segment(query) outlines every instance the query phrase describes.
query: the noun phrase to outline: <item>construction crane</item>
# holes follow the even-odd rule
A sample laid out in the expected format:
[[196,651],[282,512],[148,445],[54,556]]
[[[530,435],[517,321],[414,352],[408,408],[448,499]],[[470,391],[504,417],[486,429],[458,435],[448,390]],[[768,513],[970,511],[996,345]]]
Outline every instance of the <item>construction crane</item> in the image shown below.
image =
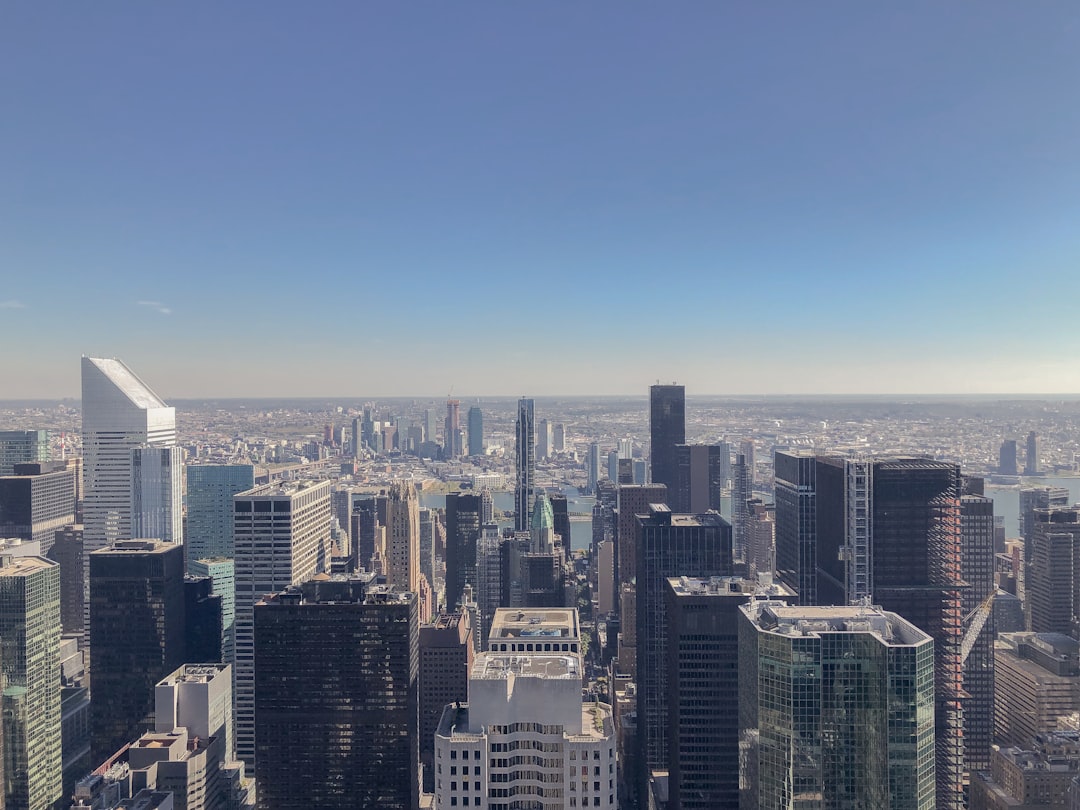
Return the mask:
[[976,640],[982,631],[992,611],[993,603],[997,595],[996,590],[990,593],[983,602],[963,619],[963,625],[967,625],[961,642],[960,653],[960,660],[961,666],[965,663],[975,645]]

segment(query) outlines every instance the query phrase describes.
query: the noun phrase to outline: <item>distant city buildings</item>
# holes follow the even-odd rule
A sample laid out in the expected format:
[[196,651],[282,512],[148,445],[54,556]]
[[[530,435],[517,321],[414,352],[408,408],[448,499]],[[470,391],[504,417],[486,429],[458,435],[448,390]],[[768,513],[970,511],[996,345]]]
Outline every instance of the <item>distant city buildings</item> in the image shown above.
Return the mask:
[[49,438],[49,432],[45,430],[2,430],[0,434],[0,476],[9,476],[14,474],[14,468],[16,464],[30,463],[47,463],[51,457]]

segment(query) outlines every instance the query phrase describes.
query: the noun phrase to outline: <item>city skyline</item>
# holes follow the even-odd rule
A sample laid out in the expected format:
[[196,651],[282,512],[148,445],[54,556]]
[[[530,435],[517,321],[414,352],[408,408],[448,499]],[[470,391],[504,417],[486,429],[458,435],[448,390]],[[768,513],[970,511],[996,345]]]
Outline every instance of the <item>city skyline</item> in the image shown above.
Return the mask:
[[[18,125],[0,129],[0,267],[0,335],[35,339],[0,359],[3,398],[56,398],[77,393],[72,355],[123,357],[135,367],[153,367],[163,397],[351,395],[358,377],[374,395],[490,390],[493,395],[638,393],[644,381],[677,379],[693,392],[742,394],[1029,393],[1080,391],[1079,334],[1066,328],[1077,291],[1080,114],[1068,102],[1080,63],[1075,41],[1080,9],[1068,4],[983,4],[979,13],[919,1],[898,8],[838,6],[627,8],[610,3],[516,7],[481,3],[468,8],[263,5],[258,16],[217,6],[53,9],[24,5],[10,11],[0,38],[11,67],[6,104]],[[483,363],[447,362],[446,339],[489,338]],[[558,303],[541,318],[526,318],[511,302],[542,292]],[[432,357],[421,380],[412,366]]]

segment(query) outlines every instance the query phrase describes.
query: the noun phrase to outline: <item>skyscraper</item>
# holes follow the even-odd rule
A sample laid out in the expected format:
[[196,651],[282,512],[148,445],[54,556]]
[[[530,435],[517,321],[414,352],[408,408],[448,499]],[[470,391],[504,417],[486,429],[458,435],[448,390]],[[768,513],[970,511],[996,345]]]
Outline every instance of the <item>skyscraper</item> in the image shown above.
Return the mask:
[[536,438],[536,456],[540,459],[548,459],[552,454],[553,436],[552,425],[547,418],[540,420],[537,431]]
[[855,807],[897,810],[932,810],[935,806],[934,727],[934,642],[927,634],[897,614],[866,606],[836,607],[796,606],[756,599],[740,607],[740,700],[744,706],[739,725],[758,743],[749,751],[749,792],[742,806],[766,810]]
[[999,474],[1009,476],[1015,476],[1018,474],[1017,455],[1017,440],[1007,439],[1002,442],[999,451],[999,459],[998,470]]
[[125,540],[90,553],[90,642],[93,652],[91,716],[92,720],[91,761],[100,763],[146,730],[146,721],[154,712],[154,687],[158,681],[185,661],[185,611],[183,547],[150,539]]
[[278,592],[327,570],[329,566],[331,509],[331,485],[329,481],[274,483],[259,486],[234,496],[234,523],[236,639],[235,691],[237,756],[250,767],[255,766],[254,688],[255,674],[253,611],[255,603],[265,595]]
[[733,532],[733,550],[735,562],[745,565],[747,545],[747,535],[749,527],[749,502],[752,497],[752,468],[746,456],[741,452],[736,454],[732,477],[731,512],[732,517],[731,521]]
[[665,579],[666,593],[668,690],[678,699],[670,700],[667,720],[669,741],[669,810],[718,810],[739,808],[740,751],[739,730],[734,720],[739,716],[739,606],[758,596],[788,602],[794,597],[781,583],[762,588],[754,581],[726,577],[706,579],[681,577]]
[[1034,509],[1034,525],[1031,544],[1031,557],[1025,561],[1025,609],[1028,615],[1029,629],[1037,633],[1060,633],[1080,639],[1080,508],[1066,508]]
[[482,411],[479,406],[475,405],[470,407],[467,415],[468,427],[468,444],[470,456],[484,456],[483,415]]
[[463,450],[461,442],[460,407],[460,400],[448,399],[446,404],[447,408],[447,414],[444,426],[444,454],[446,458],[456,458],[462,455]]
[[371,584],[371,575],[348,578],[316,579],[267,597],[254,607],[256,780],[261,810],[289,810],[305,806],[325,810],[363,807],[414,810],[419,802],[418,666],[419,662],[417,596],[393,586]]
[[531,512],[535,496],[534,487],[535,465],[534,416],[534,400],[522,397],[518,403],[517,415],[515,427],[516,445],[515,468],[516,472],[515,495],[515,531],[529,531],[531,523]]
[[[963,664],[963,687],[968,696],[964,702],[964,748],[965,768],[970,776],[989,768],[994,725],[994,658],[993,649],[995,633],[994,620],[991,613],[975,639],[974,645]],[[994,500],[980,495],[962,495],[961,500],[961,577],[967,585],[962,594],[962,612],[966,617],[983,606],[986,599],[996,592],[994,540]]]
[[589,445],[587,452],[586,462],[587,482],[587,489],[590,494],[595,492],[596,484],[601,476],[602,465],[601,458],[601,452],[599,444],[594,442]]
[[439,614],[432,623],[421,626],[419,630],[419,713],[420,754],[424,769],[425,792],[432,792],[434,785],[434,737],[446,704],[468,701],[468,679],[476,648],[475,631],[469,610],[460,610],[455,612]]
[[1026,441],[1025,466],[1024,474],[1030,476],[1039,475],[1041,472],[1041,462],[1038,436],[1034,430],[1028,433]]
[[650,438],[651,482],[655,484],[664,484],[670,493],[674,492],[678,484],[678,474],[675,446],[685,443],[685,389],[683,385],[654,385],[650,387]]
[[190,465],[186,467],[187,487],[187,520],[185,541],[189,572],[191,563],[197,560],[233,557],[233,495],[254,488],[254,468],[250,465]]
[[218,557],[192,560],[188,564],[188,572],[197,577],[208,577],[212,583],[211,592],[221,598],[221,661],[231,665],[235,660],[235,571],[234,562],[231,558]]
[[183,479],[182,450],[177,447],[140,447],[132,450],[131,488],[132,508],[132,536],[137,537],[154,537],[167,543],[183,543]]
[[477,543],[480,535],[482,521],[480,496],[475,494],[447,493],[445,505],[446,525],[446,606],[449,611],[457,610],[464,586],[468,583],[476,585]]
[[553,430],[553,443],[552,448],[555,453],[560,453],[565,452],[566,446],[565,438],[566,436],[565,425],[562,423],[555,423]]
[[14,474],[14,465],[22,463],[44,463],[49,461],[51,456],[48,430],[8,430],[0,432],[0,476],[8,476]]
[[688,576],[700,578],[731,575],[733,570],[731,526],[716,511],[697,515],[676,515],[665,505],[652,504],[648,515],[639,517],[639,547],[637,559],[636,606],[637,644],[638,727],[644,772],[639,775],[640,795],[644,795],[649,770],[666,769],[669,751],[668,731],[667,628],[664,594],[667,577]]
[[409,481],[396,481],[390,488],[387,510],[387,582],[414,593],[419,593],[420,559],[419,516],[419,501],[414,485]]
[[817,604],[816,590],[817,570],[816,458],[812,452],[794,452],[776,451],[774,457],[776,517],[776,572],[779,580],[796,592],[801,605]]
[[492,625],[489,652],[478,654],[469,675],[469,702],[446,705],[435,738],[435,795],[437,808],[468,807],[619,808],[612,711],[603,703],[582,702],[583,673],[576,611],[569,609],[535,611],[499,610]]
[[56,532],[66,526],[74,523],[76,506],[75,497],[75,473],[71,470],[49,471],[37,463],[15,465],[14,473],[0,478],[0,537],[17,537],[26,542],[38,541],[41,554],[47,555],[53,543]]
[[3,807],[48,810],[62,797],[61,711],[58,677],[60,672],[60,594],[59,567],[56,563],[37,556],[16,557],[0,555],[0,665],[2,669],[3,747]]
[[[85,357],[81,360],[83,453],[84,463],[84,554],[88,571],[90,553],[116,540],[132,538],[132,503],[133,451],[146,447],[176,447],[175,409],[168,406],[120,360]],[[181,505],[172,506],[172,514],[181,514]]]
[[695,445],[681,444],[676,446],[677,483],[676,490],[671,493],[673,511],[694,514],[712,510],[719,511],[721,506],[721,493],[730,474],[730,459],[728,445]]

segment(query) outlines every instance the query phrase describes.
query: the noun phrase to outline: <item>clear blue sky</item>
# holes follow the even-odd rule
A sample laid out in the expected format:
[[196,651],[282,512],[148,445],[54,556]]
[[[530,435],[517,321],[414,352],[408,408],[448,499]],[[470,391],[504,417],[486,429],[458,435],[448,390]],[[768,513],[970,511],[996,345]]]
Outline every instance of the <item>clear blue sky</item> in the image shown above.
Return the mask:
[[77,395],[80,353],[122,357],[165,397],[291,395],[496,394],[641,393],[658,378],[683,381],[692,393],[1080,392],[1080,5],[1070,2],[904,2],[644,3],[594,2],[6,3],[0,13],[0,398]]

